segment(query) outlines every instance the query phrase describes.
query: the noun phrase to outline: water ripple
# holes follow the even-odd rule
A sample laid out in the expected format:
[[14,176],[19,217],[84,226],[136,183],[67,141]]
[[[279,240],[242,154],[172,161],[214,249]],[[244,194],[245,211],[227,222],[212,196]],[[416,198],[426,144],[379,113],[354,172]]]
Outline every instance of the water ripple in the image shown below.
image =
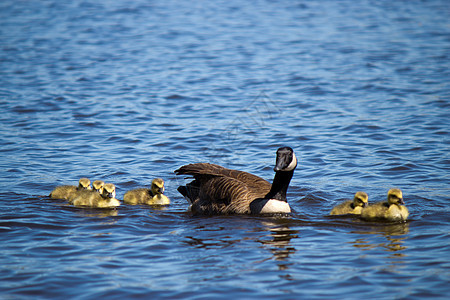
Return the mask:
[[[357,296],[371,298],[444,298],[448,293],[448,175],[449,46],[448,6],[445,1],[376,4],[363,1],[356,6],[352,1],[295,3],[258,1],[249,3],[235,1],[194,3],[181,1],[149,2],[23,1],[0,2],[0,111],[0,150],[1,156],[0,231],[3,237],[0,278],[1,297],[18,298],[106,297],[111,298],[296,298],[319,299]],[[288,192],[288,200],[294,212],[290,217],[227,216],[195,217],[188,212],[188,204],[175,189],[190,180],[176,177],[172,171],[190,162],[210,162],[250,172],[272,181],[275,149],[286,144],[294,148],[300,161]],[[114,210],[83,209],[46,197],[56,185],[74,184],[84,176],[115,183],[119,200],[130,189],[149,186],[154,177],[164,178],[171,205],[166,208],[124,205]],[[389,187],[401,187],[411,215],[407,223],[362,222],[356,217],[327,216],[333,206],[364,189],[372,202],[384,200]]]

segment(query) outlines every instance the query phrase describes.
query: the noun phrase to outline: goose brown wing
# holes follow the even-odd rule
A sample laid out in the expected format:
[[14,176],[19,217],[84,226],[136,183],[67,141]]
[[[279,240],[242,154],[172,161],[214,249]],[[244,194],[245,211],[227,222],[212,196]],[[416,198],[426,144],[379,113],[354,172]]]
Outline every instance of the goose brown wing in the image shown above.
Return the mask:
[[269,182],[262,178],[253,174],[241,171],[229,169],[223,167],[215,164],[205,163],[194,163],[196,164],[191,164],[180,167],[180,168],[174,172],[178,175],[180,174],[193,175],[195,179],[199,179],[203,181],[205,177],[222,176],[235,179],[241,182],[246,184],[249,189],[254,190],[258,190],[265,191],[266,195],[270,191],[271,185]]
[[219,175],[221,169],[226,169],[218,165],[207,163],[193,163],[195,164],[191,164],[185,165],[174,171],[178,175],[182,174],[193,175],[202,175],[200,174],[207,175]]
[[234,178],[223,176],[216,176],[218,177],[213,177],[203,183],[200,187],[198,201],[196,204],[200,210],[207,209],[209,213],[214,213],[216,212],[233,214],[236,213],[249,213],[249,205],[255,198],[263,198],[267,192],[251,189],[245,183]]

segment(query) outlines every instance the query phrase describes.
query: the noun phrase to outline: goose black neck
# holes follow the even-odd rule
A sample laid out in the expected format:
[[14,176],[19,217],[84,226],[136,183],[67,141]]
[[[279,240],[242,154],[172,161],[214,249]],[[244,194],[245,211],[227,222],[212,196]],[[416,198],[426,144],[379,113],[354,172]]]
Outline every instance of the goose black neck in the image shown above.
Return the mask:
[[265,199],[275,199],[285,201],[287,201],[286,194],[289,184],[293,175],[294,171],[293,170],[291,171],[277,171],[274,178],[270,192],[266,195]]

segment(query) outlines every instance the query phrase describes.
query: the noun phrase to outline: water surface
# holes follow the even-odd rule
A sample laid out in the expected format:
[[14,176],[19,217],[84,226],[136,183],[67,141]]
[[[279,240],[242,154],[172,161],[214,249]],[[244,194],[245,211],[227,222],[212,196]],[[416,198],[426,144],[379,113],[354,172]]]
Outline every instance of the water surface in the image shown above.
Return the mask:
[[[1,1],[0,12],[0,191],[0,298],[180,298],[203,299],[220,298],[341,299],[446,298],[450,290],[449,236],[450,148],[449,138],[450,96],[450,6],[447,0],[379,2],[367,1],[199,1]],[[182,165],[194,162],[210,162],[246,171],[271,180],[276,148],[287,145],[295,150],[300,160],[287,196],[294,213],[289,217],[227,216],[193,217],[188,212],[188,204],[175,189],[189,181],[172,173]],[[83,176],[115,183],[120,200],[127,190],[148,185],[155,176],[166,180],[166,193],[173,203],[166,208],[124,205],[113,211],[82,209],[46,197],[56,185],[74,184]],[[370,202],[384,200],[389,187],[401,187],[411,215],[407,223],[375,223],[327,215],[333,206],[361,190],[368,192]]]

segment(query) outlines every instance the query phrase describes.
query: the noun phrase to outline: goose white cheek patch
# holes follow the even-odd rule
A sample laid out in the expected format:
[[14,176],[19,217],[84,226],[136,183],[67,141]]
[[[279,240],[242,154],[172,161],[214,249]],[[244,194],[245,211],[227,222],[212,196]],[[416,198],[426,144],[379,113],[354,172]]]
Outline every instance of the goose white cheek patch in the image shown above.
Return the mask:
[[294,170],[297,165],[297,159],[294,153],[293,152],[293,157],[291,163],[283,170],[287,171],[291,171]]

